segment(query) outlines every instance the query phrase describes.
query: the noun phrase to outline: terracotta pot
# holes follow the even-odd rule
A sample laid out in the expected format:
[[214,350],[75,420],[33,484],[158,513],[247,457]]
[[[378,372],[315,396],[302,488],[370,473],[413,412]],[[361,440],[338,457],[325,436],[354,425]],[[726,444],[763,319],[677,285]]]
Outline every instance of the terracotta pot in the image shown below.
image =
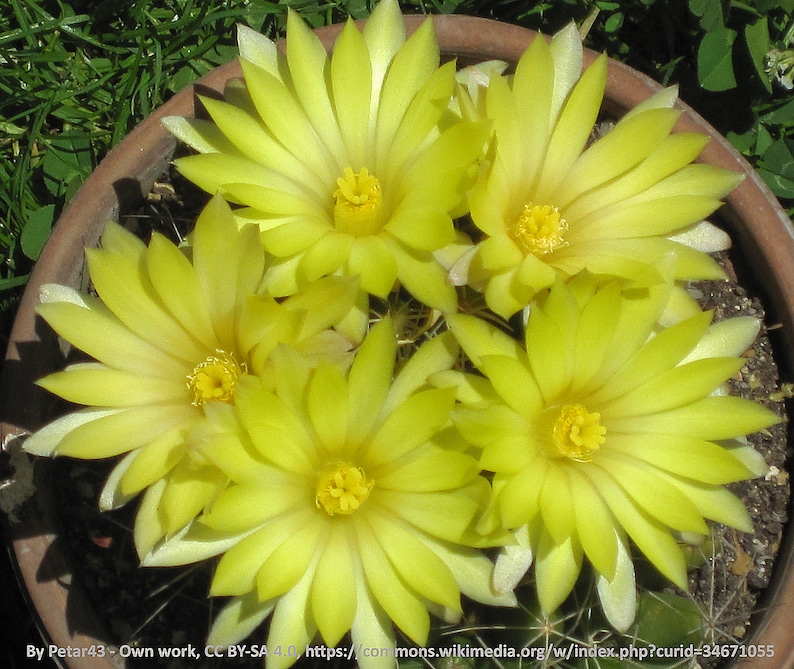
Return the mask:
[[[193,115],[195,91],[220,91],[228,78],[241,75],[237,62],[219,68],[179,94],[146,119],[105,158],[65,209],[33,272],[13,328],[1,380],[3,445],[50,420],[53,399],[33,385],[33,381],[63,364],[56,339],[34,314],[40,285],[53,282],[79,287],[85,282],[83,247],[95,244],[105,222],[135,209],[158,176],[164,173],[175,148],[175,141],[160,125],[160,118],[170,115]],[[746,180],[729,196],[720,214],[728,224],[736,246],[757,273],[756,278],[770,315],[781,324],[783,375],[790,379],[794,370],[794,284],[789,277],[794,264],[794,230],[789,219],[762,180],[728,142],[687,106],[679,104],[683,112],[676,130],[709,133],[713,138],[700,160],[747,174]],[[61,534],[57,503],[48,484],[49,461],[35,461],[37,492],[18,512],[21,521],[9,526],[19,570],[31,601],[51,642],[62,648],[79,648],[109,641],[109,637],[79,584],[70,581],[75,557],[64,552],[57,538]],[[522,28],[485,19],[460,16],[438,16],[433,18],[443,54],[466,64],[494,58],[515,62],[537,34]],[[793,546],[789,535],[778,558],[772,592],[749,643],[774,644],[775,657],[747,662],[757,669],[791,666],[794,659],[794,639],[789,628],[794,602],[794,570],[789,569]],[[661,88],[657,83],[619,63],[610,60],[605,105],[618,116]],[[66,658],[65,663],[74,669],[108,669],[125,665],[119,656]],[[329,48],[341,27],[333,25],[316,32]],[[406,17],[407,28],[412,32],[424,17]],[[597,56],[592,52],[585,52],[586,65]]]

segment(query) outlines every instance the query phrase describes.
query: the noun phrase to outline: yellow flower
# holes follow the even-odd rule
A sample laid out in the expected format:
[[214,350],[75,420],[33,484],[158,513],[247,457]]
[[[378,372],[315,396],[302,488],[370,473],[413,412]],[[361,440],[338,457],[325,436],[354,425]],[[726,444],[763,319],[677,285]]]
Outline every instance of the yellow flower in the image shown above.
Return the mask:
[[175,161],[181,172],[210,193],[220,191],[228,199],[247,206],[238,216],[261,225],[264,248],[277,259],[266,275],[266,285],[275,296],[291,294],[312,279],[331,273],[360,276],[362,291],[383,298],[399,283],[419,299],[436,309],[455,310],[457,297],[434,253],[457,239],[450,215],[460,213],[471,170],[488,136],[488,123],[462,122],[441,128],[455,82],[454,62],[439,67],[439,53],[431,20],[426,21],[407,41],[397,0],[385,0],[377,5],[362,32],[349,20],[329,57],[317,38],[293,11],[288,16],[286,56],[277,52],[273,43],[249,29],[240,29],[240,47],[245,86],[228,88],[225,101],[202,100],[213,122],[166,118],[166,127],[201,153]]
[[220,198],[213,199],[198,219],[188,247],[193,260],[159,233],[154,234],[148,247],[118,224],[108,223],[98,249],[87,249],[88,268],[98,298],[58,286],[48,286],[38,312],[62,338],[95,360],[73,364],[38,381],[39,385],[70,402],[87,406],[44,426],[25,442],[28,453],[98,459],[128,454],[113,470],[101,499],[102,508],[117,508],[148,486],[144,507],[156,512],[143,514],[136,522],[136,544],[142,556],[164,534],[176,531],[192,518],[227,483],[224,475],[191,450],[187,438],[212,403],[233,404],[239,383],[246,373],[266,376],[270,352],[281,342],[293,343],[309,353],[315,350],[341,355],[346,344],[327,329],[351,309],[357,289],[355,281],[329,277],[281,304],[259,291],[266,262],[255,226],[239,229],[227,204]]
[[[383,651],[396,645],[392,621],[416,644],[426,644],[429,628],[428,610],[450,621],[460,618],[460,593],[492,605],[514,605],[512,593],[498,595],[490,589],[491,561],[472,545],[494,545],[494,536],[486,542],[473,527],[488,498],[490,487],[448,420],[455,401],[455,390],[426,387],[427,375],[450,367],[458,356],[454,340],[448,332],[423,345],[392,380],[396,356],[396,337],[390,320],[379,321],[363,342],[347,375],[329,364],[309,369],[285,348],[278,351],[286,373],[279,375],[274,391],[268,391],[250,376],[241,381],[236,408],[243,431],[236,431],[231,411],[212,411],[231,427],[205,442],[202,453],[228,475],[233,484],[222,493],[186,536],[160,547],[145,564],[172,564],[184,559],[183,543],[189,548],[211,528],[224,537],[237,532],[241,541],[224,552],[214,576],[210,594],[234,597],[215,622],[207,643],[227,645],[245,636],[272,612],[267,648],[305,648],[318,631],[326,645],[334,647],[349,630],[356,647],[381,650],[381,657],[358,655],[362,667],[393,666],[394,659]],[[268,667],[287,667],[296,658],[271,654]]]
[[749,532],[753,529],[746,508],[723,485],[765,472],[763,460],[751,447],[730,441],[777,423],[777,415],[752,401],[714,392],[743,366],[739,354],[758,332],[756,319],[735,319],[710,326],[711,314],[704,311],[656,333],[657,321],[668,299],[669,285],[621,292],[616,282],[598,289],[596,281],[582,274],[567,284],[558,282],[532,304],[526,328],[526,347],[482,321],[467,315],[449,316],[451,327],[467,355],[486,378],[457,379],[464,405],[453,413],[453,422],[467,440],[482,448],[482,469],[494,472],[492,505],[481,526],[486,531],[500,526],[515,530],[519,546],[509,547],[497,563],[495,579],[500,588],[514,586],[534,559],[539,604],[548,615],[569,595],[586,556],[598,576],[598,590],[606,614],[615,627],[626,630],[635,615],[635,584],[628,539],[671,581],[685,590],[687,583],[685,560],[674,533],[708,534],[705,518]]
[[726,170],[703,164],[691,164],[709,140],[699,133],[671,133],[680,111],[671,108],[676,98],[675,89],[667,89],[626,114],[604,136],[587,146],[599,115],[606,82],[607,58],[602,55],[580,76],[582,44],[574,26],[569,26],[548,42],[536,38],[519,61],[514,77],[489,76],[485,105],[487,114],[494,122],[495,143],[490,168],[471,195],[471,213],[474,223],[485,236],[466,260],[465,280],[484,291],[489,307],[505,318],[527,306],[536,292],[585,269],[597,274],[625,278],[644,286],[659,279],[651,265],[674,250],[678,258],[676,279],[723,278],[721,270],[709,256],[671,237],[686,232],[721,205],[720,199],[736,186],[741,177]]

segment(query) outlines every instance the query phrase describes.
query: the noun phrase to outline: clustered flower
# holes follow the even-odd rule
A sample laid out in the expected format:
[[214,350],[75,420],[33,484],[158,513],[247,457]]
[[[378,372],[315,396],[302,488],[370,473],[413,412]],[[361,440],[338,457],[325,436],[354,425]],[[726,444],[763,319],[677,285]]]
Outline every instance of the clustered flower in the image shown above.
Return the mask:
[[[98,248],[86,251],[95,297],[53,284],[44,288],[38,314],[86,358],[38,382],[60,398],[84,406],[41,428],[25,442],[30,454],[116,459],[99,504],[114,509],[141,495],[133,536],[143,565],[174,566],[219,557],[209,594],[231,598],[213,623],[208,643],[227,646],[246,637],[269,617],[268,645],[301,648],[316,638],[333,647],[347,635],[363,647],[394,648],[397,631],[419,646],[427,643],[432,615],[453,623],[463,615],[462,596],[493,606],[515,606],[515,590],[531,567],[540,608],[550,616],[571,593],[586,560],[595,575],[603,612],[616,630],[628,630],[637,611],[633,553],[638,551],[677,587],[687,588],[682,535],[708,533],[707,520],[752,532],[748,510],[724,485],[765,473],[765,463],[743,438],[778,421],[773,412],[724,390],[760,328],[757,319],[739,318],[715,323],[682,288],[686,280],[723,278],[723,272],[697,239],[724,240],[705,220],[739,181],[735,173],[693,162],[708,141],[700,134],[674,133],[676,90],[664,89],[593,139],[606,83],[607,60],[602,56],[582,73],[582,44],[574,26],[531,44],[511,74],[504,63],[486,63],[456,72],[454,62],[442,64],[430,19],[407,38],[396,0],[381,0],[361,31],[349,20],[329,55],[301,19],[290,11],[285,53],[259,33],[239,28],[242,80],[229,81],[223,100],[201,98],[209,118],[168,118],[164,124],[197,152],[176,162],[177,169],[212,196],[181,248],[155,233],[147,245],[116,223],[108,223]],[[396,315],[373,318],[374,306],[402,300],[422,304],[441,325],[422,344],[402,352]],[[461,292],[481,294],[485,307],[471,311]],[[388,666],[390,657],[361,657],[366,667]],[[286,667],[295,658],[270,656],[269,667]]]

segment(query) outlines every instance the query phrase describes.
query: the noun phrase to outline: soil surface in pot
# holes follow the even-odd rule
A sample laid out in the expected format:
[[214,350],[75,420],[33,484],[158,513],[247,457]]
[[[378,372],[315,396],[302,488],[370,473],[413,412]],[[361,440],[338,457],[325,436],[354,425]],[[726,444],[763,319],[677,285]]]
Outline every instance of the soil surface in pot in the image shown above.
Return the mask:
[[[56,459],[53,478],[62,507],[64,548],[72,553],[76,578],[89,594],[108,629],[109,638],[100,640],[116,647],[126,646],[129,666],[166,669],[262,666],[259,658],[229,660],[203,656],[207,631],[222,602],[207,597],[214,563],[169,569],[140,569],[132,542],[132,525],[137,503],[111,513],[98,513],[97,499],[111,465],[106,462],[87,462]],[[751,438],[752,444],[765,456],[771,472],[764,478],[738,484],[732,488],[744,500],[755,523],[755,534],[745,534],[715,525],[712,540],[692,549],[692,562],[702,565],[691,571],[689,596],[703,610],[703,643],[736,643],[747,639],[751,632],[750,618],[762,607],[786,518],[790,487],[785,466],[787,455],[787,424],[781,424]],[[558,622],[543,621],[532,615],[532,605],[518,611],[499,612],[496,624],[485,617],[495,611],[465,606],[468,615],[457,627],[441,626],[429,646],[458,643],[522,646],[534,638],[538,644],[586,643],[574,630],[592,593],[574,593],[585,606],[573,607]],[[142,208],[122,222],[145,239],[156,229],[175,239],[183,238],[206,197],[175,174],[156,184]],[[769,406],[783,416],[791,388],[780,381],[774,357],[776,323],[770,323],[746,355],[746,364],[731,382],[735,393]],[[733,279],[727,282],[699,282],[690,287],[704,308],[714,310],[716,320],[745,314],[764,319],[764,312],[751,281],[743,274],[740,254],[735,250],[718,256]],[[250,647],[265,643],[264,627],[244,642]],[[650,576],[654,591],[683,595]],[[589,642],[610,643],[587,625]],[[725,662],[701,659],[700,666],[713,668]],[[325,666],[350,666],[351,661],[322,661]],[[562,661],[551,659],[538,666],[568,666]]]

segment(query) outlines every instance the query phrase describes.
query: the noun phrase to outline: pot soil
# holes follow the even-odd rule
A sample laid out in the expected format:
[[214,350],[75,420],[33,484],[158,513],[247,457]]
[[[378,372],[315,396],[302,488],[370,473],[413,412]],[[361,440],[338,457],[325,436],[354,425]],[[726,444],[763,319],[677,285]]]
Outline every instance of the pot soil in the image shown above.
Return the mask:
[[[109,469],[107,463],[31,460],[18,452],[18,442],[64,409],[32,382],[63,365],[65,354],[52,332],[34,315],[40,285],[53,282],[86,289],[83,247],[95,245],[106,220],[121,220],[144,235],[151,225],[184,234],[205,198],[169,172],[168,166],[177,142],[160,125],[160,118],[171,115],[193,116],[195,93],[218,94],[227,79],[241,74],[236,61],[216,70],[175,97],[149,117],[103,160],[64,212],[42,254],[20,305],[2,375],[2,442],[16,471],[0,500],[8,516],[8,532],[24,586],[48,641],[63,650],[63,663],[73,669],[107,669],[125,666],[202,667],[223,666],[226,660],[193,657],[190,649],[203,656],[204,638],[213,614],[213,602],[206,597],[212,566],[207,564],[181,569],[139,569],[131,541],[133,507],[102,515],[95,510],[98,492]],[[753,536],[717,529],[713,543],[703,547],[707,563],[691,573],[691,595],[704,603],[707,643],[743,645],[745,649],[773,646],[775,657],[729,660],[728,664],[765,669],[790,666],[794,658],[794,639],[789,630],[790,611],[794,608],[794,573],[789,568],[793,547],[790,535],[781,540],[787,510],[788,476],[784,467],[787,447],[786,426],[778,426],[753,442],[773,467],[767,479],[741,484],[736,490],[747,503],[757,528]],[[786,392],[778,388],[776,362],[783,367],[782,378],[794,378],[794,283],[787,279],[794,262],[794,233],[788,218],[766,186],[728,142],[687,106],[678,104],[684,111],[676,130],[709,133],[713,138],[700,160],[747,174],[715,218],[732,236],[735,248],[721,260],[741,285],[711,282],[693,285],[705,308],[715,308],[718,318],[746,313],[766,318],[769,335],[759,338],[735,384],[735,391],[781,410]],[[468,16],[434,16],[441,52],[464,66],[492,58],[515,62],[536,34],[518,27]],[[472,629],[463,643],[492,642],[521,646],[535,635],[539,643],[570,644],[565,621],[540,621],[524,610],[502,613],[506,627],[520,628],[519,636],[500,637],[486,631],[476,609],[461,624]],[[610,61],[604,113],[615,118],[658,90],[660,85],[617,62]],[[134,660],[149,650],[168,649],[186,658]],[[460,641],[459,630],[443,628],[430,645]],[[317,31],[326,46],[333,44],[339,25]],[[406,17],[407,28],[412,31],[424,17]],[[703,667],[726,663],[717,658],[700,660]],[[261,666],[261,659],[236,662],[236,666]],[[246,643],[261,644],[265,638],[260,634]],[[586,66],[597,54],[585,52]],[[757,610],[749,627],[746,623],[751,611]]]

